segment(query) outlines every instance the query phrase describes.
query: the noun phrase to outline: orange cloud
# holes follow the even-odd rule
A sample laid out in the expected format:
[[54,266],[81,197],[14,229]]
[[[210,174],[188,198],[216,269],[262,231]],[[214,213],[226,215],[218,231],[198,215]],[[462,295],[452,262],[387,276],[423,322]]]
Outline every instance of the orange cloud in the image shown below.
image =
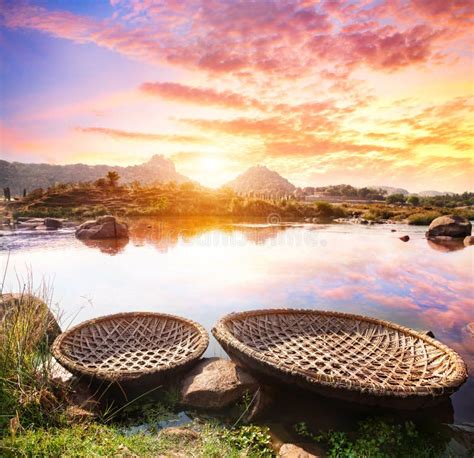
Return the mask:
[[229,108],[257,108],[261,109],[265,106],[254,99],[245,97],[239,94],[228,91],[219,91],[209,88],[202,88],[189,86],[177,83],[163,82],[146,82],[141,85],[140,89],[147,94],[160,97],[167,100],[171,100],[185,103],[211,105],[219,106]]

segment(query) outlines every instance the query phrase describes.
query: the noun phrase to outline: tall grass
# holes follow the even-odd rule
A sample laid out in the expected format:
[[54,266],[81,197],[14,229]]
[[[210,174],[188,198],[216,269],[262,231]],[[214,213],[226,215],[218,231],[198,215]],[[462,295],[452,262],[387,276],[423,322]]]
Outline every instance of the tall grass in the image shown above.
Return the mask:
[[48,426],[60,423],[63,410],[62,393],[52,376],[51,366],[52,360],[49,347],[54,336],[54,327],[48,305],[50,297],[48,286],[43,285],[37,290],[33,289],[31,276],[16,295],[4,294],[2,285],[0,303],[0,403],[1,407],[0,418],[0,434],[4,435],[7,431],[14,435],[17,430],[34,426]]

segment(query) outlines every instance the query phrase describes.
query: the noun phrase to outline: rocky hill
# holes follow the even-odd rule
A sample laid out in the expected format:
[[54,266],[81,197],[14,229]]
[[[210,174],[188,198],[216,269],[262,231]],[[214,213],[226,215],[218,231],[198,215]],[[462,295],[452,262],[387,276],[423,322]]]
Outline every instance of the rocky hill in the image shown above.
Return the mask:
[[409,195],[409,191],[403,188],[400,188],[388,186],[372,186],[372,188],[377,189],[383,190],[388,194],[386,195],[398,194],[402,194],[406,196]]
[[176,171],[174,163],[160,155],[155,155],[148,162],[138,165],[123,167],[119,166],[74,164],[68,165],[34,164],[11,162],[0,160],[0,188],[9,187],[13,195],[22,193],[25,188],[28,192],[37,188],[47,188],[58,183],[72,183],[93,181],[106,175],[108,171],[114,170],[121,176],[120,183],[128,183],[136,181],[146,184],[169,182],[183,183],[191,180]]
[[250,168],[245,172],[232,181],[228,182],[226,186],[241,194],[255,193],[260,194],[289,194],[295,191],[295,186],[276,172],[271,170],[264,166],[255,166]]

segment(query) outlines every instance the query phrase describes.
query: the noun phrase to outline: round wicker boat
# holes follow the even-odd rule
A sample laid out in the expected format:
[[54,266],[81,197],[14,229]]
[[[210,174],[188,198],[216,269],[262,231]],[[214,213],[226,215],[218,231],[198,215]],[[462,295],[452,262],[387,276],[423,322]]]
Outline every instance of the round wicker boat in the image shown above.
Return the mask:
[[367,404],[403,408],[417,408],[438,402],[457,390],[467,380],[467,369],[461,357],[447,346],[426,335],[390,322],[356,315],[334,312],[311,310],[277,309],[252,311],[230,314],[218,321],[212,332],[232,359],[258,375],[307,388],[324,395]]
[[85,376],[102,381],[142,383],[146,381],[158,383],[174,373],[187,368],[199,359],[208,346],[208,335],[202,326],[188,319],[160,313],[142,312],[133,312],[110,315],[86,321],[61,334],[54,342],[51,352],[61,365],[76,375]]

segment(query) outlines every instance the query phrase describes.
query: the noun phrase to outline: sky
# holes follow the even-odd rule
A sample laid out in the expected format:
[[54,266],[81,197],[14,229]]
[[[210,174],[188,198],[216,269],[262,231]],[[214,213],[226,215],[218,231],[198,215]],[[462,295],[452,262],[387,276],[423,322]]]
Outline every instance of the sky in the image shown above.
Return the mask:
[[318,186],[347,183],[357,186],[398,186],[414,191],[433,190],[461,192],[474,190],[474,76],[473,37],[474,3],[470,0],[244,0],[102,0],[0,1],[0,156],[8,161],[131,165],[144,162],[156,153],[172,159],[178,171],[207,186],[218,187],[253,165],[264,165],[279,172],[297,186]]

